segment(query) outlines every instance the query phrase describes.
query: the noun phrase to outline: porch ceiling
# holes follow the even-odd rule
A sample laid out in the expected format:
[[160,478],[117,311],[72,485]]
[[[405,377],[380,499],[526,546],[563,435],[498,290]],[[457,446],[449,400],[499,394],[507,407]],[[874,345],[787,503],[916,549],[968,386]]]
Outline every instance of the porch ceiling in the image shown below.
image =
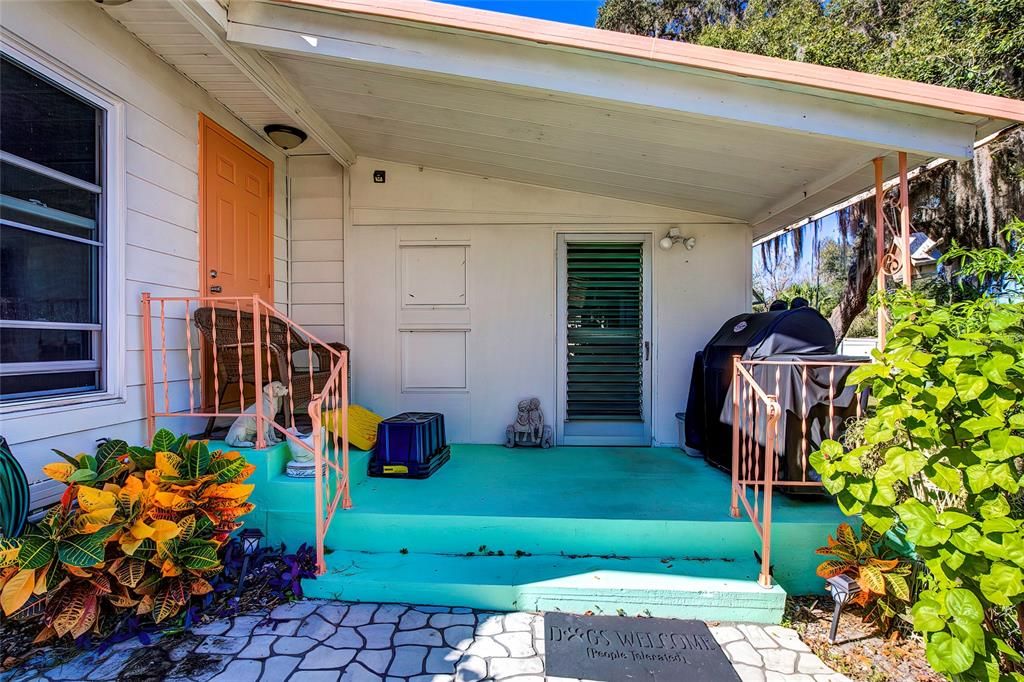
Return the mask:
[[[886,156],[886,173],[896,174],[895,150],[907,150],[912,167],[936,157],[966,158],[976,137],[1004,125],[998,97],[969,101],[973,108],[955,112],[928,99],[951,91],[932,88],[916,99],[887,93],[869,96],[874,80],[851,88],[821,85],[823,70],[797,74],[805,80],[788,82],[659,58],[651,42],[649,60],[631,54],[638,37],[621,38],[630,45],[582,49],[565,42],[560,33],[582,31],[584,38],[597,40],[604,32],[475,12],[469,18],[506,19],[515,27],[489,31],[466,23],[389,15],[375,3],[317,0],[231,3],[227,10],[213,0],[136,0],[112,12],[120,22],[257,129],[274,116],[293,119],[344,164],[358,155],[692,210],[753,224],[756,238],[872,187],[871,158]],[[181,22],[150,14],[162,6],[200,28],[184,42]],[[413,1],[400,6],[455,11],[451,7]],[[514,33],[525,24],[532,39]],[[714,51],[720,60],[736,53]],[[222,61],[237,68],[234,79]]]
[[[773,130],[737,125],[633,107],[606,101],[578,101],[550,92],[533,91],[482,81],[455,80],[419,72],[275,53],[270,60],[304,95],[330,125],[351,145],[358,155],[680,208],[758,224],[758,230],[770,231],[872,186],[870,160],[891,150]],[[911,164],[926,162],[929,156],[911,155]],[[896,173],[894,155],[886,170]]]

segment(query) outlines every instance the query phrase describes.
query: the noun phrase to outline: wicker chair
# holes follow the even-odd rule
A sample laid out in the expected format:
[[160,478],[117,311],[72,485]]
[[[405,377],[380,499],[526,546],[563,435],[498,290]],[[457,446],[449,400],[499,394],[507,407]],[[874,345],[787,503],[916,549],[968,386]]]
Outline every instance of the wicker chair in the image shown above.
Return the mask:
[[[319,343],[308,344],[305,338],[297,332],[289,333],[288,323],[277,317],[261,315],[261,324],[270,326],[261,328],[261,369],[263,382],[280,381],[288,386],[291,377],[291,398],[283,400],[283,408],[286,418],[293,403],[297,413],[302,414],[314,395],[321,391],[329,378],[333,353]],[[215,315],[213,307],[202,307],[195,310],[193,320],[209,347],[217,346],[217,374],[220,387],[218,400],[222,402],[229,387],[248,386],[256,387],[253,336],[254,322],[252,313],[228,308],[218,308]],[[295,367],[294,356],[311,351],[309,362],[314,362],[312,375],[307,367]],[[339,343],[329,343],[330,347],[337,351],[347,351],[348,347]],[[207,426],[206,436],[212,431],[215,418],[211,418]]]

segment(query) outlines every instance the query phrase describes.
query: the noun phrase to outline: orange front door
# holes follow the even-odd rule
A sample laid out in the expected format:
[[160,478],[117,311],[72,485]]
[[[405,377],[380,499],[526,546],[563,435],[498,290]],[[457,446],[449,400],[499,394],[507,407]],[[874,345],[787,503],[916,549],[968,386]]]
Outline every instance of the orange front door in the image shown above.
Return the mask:
[[273,163],[204,115],[200,115],[200,242],[202,251],[200,281],[201,295],[248,296],[256,294],[268,302],[273,302]]

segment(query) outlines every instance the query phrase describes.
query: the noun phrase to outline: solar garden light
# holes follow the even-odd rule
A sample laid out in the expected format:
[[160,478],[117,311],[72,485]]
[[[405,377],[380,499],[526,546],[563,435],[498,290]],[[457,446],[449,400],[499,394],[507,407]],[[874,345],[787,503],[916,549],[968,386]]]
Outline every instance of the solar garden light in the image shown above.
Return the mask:
[[845,574],[840,574],[827,579],[827,588],[833,597],[835,604],[834,612],[829,634],[828,640],[830,644],[835,644],[836,637],[840,614],[844,605],[851,600],[853,596],[860,592],[860,586],[853,578]]
[[240,538],[244,557],[236,590],[236,597],[240,594],[248,568],[250,557],[258,551],[264,535],[259,529],[254,528],[243,530],[240,534]]

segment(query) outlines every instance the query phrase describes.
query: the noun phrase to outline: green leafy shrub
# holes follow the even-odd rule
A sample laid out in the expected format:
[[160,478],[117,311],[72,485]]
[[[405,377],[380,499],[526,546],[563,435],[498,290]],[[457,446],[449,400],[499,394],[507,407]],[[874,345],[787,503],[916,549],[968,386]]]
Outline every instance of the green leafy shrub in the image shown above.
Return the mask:
[[[899,289],[886,301],[895,320],[883,353],[877,353],[875,363],[857,369],[848,380],[870,390],[877,403],[874,414],[863,421],[861,442],[848,450],[835,441],[826,441],[810,460],[846,515],[861,515],[866,525],[883,534],[898,524],[927,567],[926,586],[911,610],[915,628],[925,636],[928,661],[935,670],[957,680],[1024,680],[1018,671],[1023,656],[1006,642],[1005,626],[999,624],[1007,612],[1024,615],[1024,521],[1020,505],[1024,468],[1024,305],[998,293],[943,306],[914,292]],[[1019,285],[1024,273],[1022,252],[983,253],[964,258],[965,251],[954,249],[950,253],[965,263],[966,274],[979,279]],[[1013,244],[1020,239],[1022,223],[1008,231]]]
[[119,440],[105,442],[94,455],[71,457],[58,452],[64,461],[44,466],[45,473],[68,486],[60,502],[18,539],[0,538],[0,605],[7,616],[38,606],[44,623],[39,642],[55,636],[77,637],[100,629],[105,617],[129,614],[148,615],[157,623],[178,615],[194,595],[208,594],[213,588],[208,580],[222,569],[222,545],[240,524],[236,519],[254,508],[246,501],[254,486],[242,483],[255,469],[236,452],[209,451],[206,443],[160,430],[149,447],[131,447]]

